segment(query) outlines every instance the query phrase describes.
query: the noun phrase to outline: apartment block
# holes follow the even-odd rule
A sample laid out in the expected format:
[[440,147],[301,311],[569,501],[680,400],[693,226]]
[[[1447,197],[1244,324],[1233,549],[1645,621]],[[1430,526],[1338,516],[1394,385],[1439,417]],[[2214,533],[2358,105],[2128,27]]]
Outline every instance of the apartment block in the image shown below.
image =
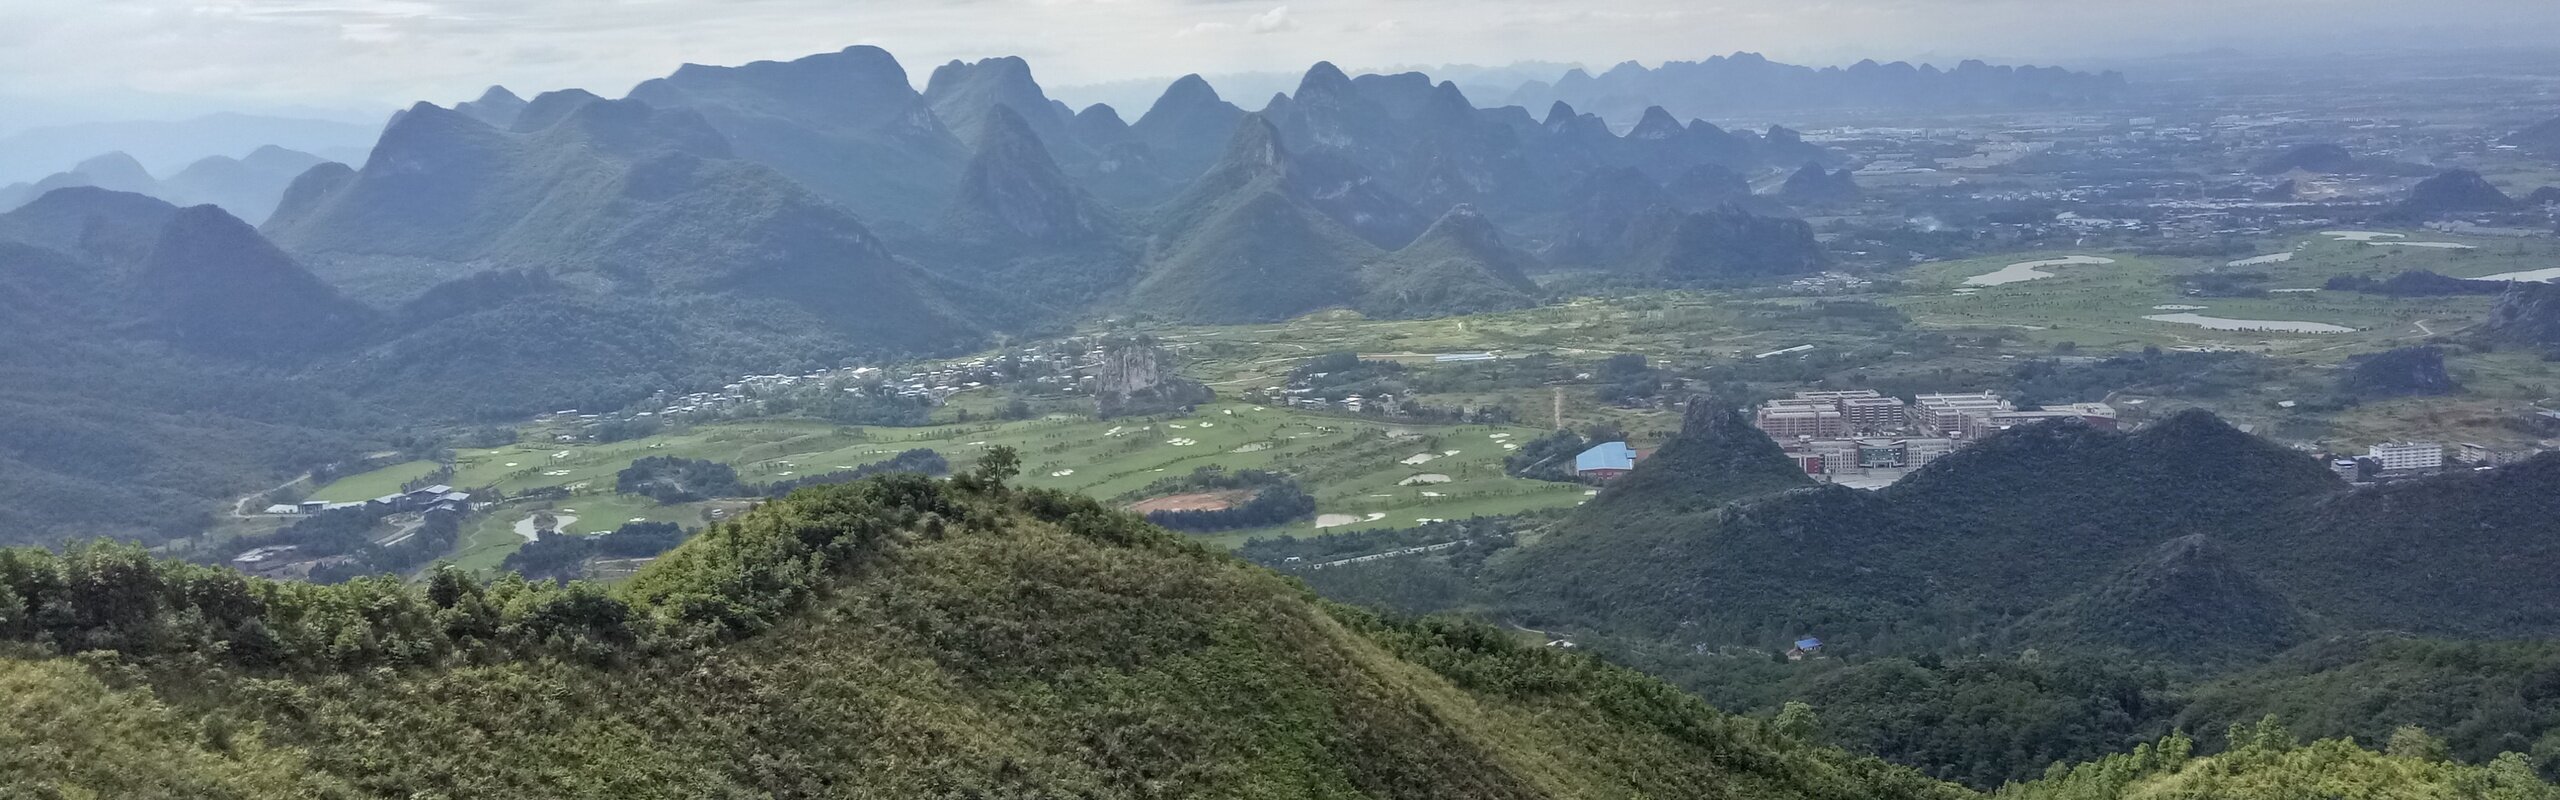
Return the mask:
[[2445,462],[2445,448],[2439,443],[2423,442],[2377,444],[2369,448],[2368,457],[2377,462],[2383,471],[2390,472],[2416,471],[2441,469]]

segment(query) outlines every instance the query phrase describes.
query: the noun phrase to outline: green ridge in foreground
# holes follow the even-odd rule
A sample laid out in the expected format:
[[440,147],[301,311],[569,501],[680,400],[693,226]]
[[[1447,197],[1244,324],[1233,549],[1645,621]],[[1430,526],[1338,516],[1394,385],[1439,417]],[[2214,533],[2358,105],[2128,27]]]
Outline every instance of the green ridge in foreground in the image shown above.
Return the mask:
[[[1527,644],[1490,626],[1441,620],[1394,622],[1313,598],[1302,586],[1075,495],[1005,487],[1013,455],[996,450],[979,471],[946,482],[906,474],[802,491],[702,534],[621,587],[475,584],[446,569],[418,588],[386,578],[329,586],[255,580],[219,569],[150,560],[140,549],[102,544],[68,552],[0,551],[0,797],[130,798],[801,797],[1352,798],[1975,798],[1970,791],[1808,741],[1798,724],[1733,718],[1657,681],[1581,656]],[[2555,797],[2519,756],[2472,768],[2443,761],[2443,744],[2413,730],[2380,755],[2341,740],[2298,746],[2278,728],[2234,729],[2230,753],[2198,758],[2180,738],[2001,790],[2015,798]]]
[[1315,599],[1297,584],[1074,495],[1006,488],[984,472],[945,482],[907,475],[804,491],[707,532],[617,589],[504,581],[486,588],[442,572],[421,589],[382,579],[332,586],[265,582],[104,544],[66,554],[0,550],[0,767],[0,797],[1222,797],[1540,798],[1544,797],[1961,798],[1966,791],[1777,733],[1636,674],[1466,623],[1395,623]]

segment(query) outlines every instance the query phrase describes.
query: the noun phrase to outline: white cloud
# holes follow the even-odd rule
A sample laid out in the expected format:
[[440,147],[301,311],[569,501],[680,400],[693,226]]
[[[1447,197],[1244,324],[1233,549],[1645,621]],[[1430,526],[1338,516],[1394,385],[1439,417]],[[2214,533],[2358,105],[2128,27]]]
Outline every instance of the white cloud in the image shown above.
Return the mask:
[[1282,5],[1273,8],[1266,12],[1252,16],[1248,20],[1247,25],[1254,33],[1263,34],[1282,32],[1292,30],[1296,27],[1290,16],[1290,6]]
[[1289,6],[1281,5],[1264,12],[1249,15],[1240,22],[1212,21],[1202,21],[1180,29],[1175,36],[1185,38],[1245,31],[1255,34],[1267,34],[1291,31],[1297,27]]

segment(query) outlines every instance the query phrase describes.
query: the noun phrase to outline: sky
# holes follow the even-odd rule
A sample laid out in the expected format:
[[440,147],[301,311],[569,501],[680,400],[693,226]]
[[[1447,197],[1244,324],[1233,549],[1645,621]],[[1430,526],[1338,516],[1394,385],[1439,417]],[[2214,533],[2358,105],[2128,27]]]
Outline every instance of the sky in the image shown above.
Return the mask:
[[1547,0],[0,0],[0,114],[130,116],[197,112],[206,107],[374,114],[418,100],[457,102],[494,83],[526,94],[569,86],[614,95],[684,63],[730,64],[798,56],[869,43],[894,52],[918,82],[942,60],[1024,55],[1044,85],[1064,86],[1195,73],[1298,70],[1321,58],[1349,68],[1434,63],[1504,64],[1528,60],[1607,65],[1632,58],[1649,64],[1747,50],[1795,63],[1844,64],[1863,58],[2068,65],[2220,47],[2301,52],[2425,43],[2445,48],[2546,45],[2560,39],[2560,2],[2550,0]]

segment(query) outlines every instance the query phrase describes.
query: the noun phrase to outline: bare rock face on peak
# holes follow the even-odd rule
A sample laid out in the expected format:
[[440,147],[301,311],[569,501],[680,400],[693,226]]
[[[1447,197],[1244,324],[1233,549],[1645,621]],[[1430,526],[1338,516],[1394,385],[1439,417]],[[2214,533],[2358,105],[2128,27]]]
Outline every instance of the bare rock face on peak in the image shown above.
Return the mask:
[[2486,319],[2474,329],[2478,335],[2492,341],[2560,350],[2560,284],[2549,283],[2515,282],[2495,300]]
[[1103,363],[1095,378],[1096,414],[1101,418],[1184,413],[1215,398],[1213,392],[1205,384],[1177,376],[1173,370],[1173,356],[1148,337],[1118,337],[1102,344]]

